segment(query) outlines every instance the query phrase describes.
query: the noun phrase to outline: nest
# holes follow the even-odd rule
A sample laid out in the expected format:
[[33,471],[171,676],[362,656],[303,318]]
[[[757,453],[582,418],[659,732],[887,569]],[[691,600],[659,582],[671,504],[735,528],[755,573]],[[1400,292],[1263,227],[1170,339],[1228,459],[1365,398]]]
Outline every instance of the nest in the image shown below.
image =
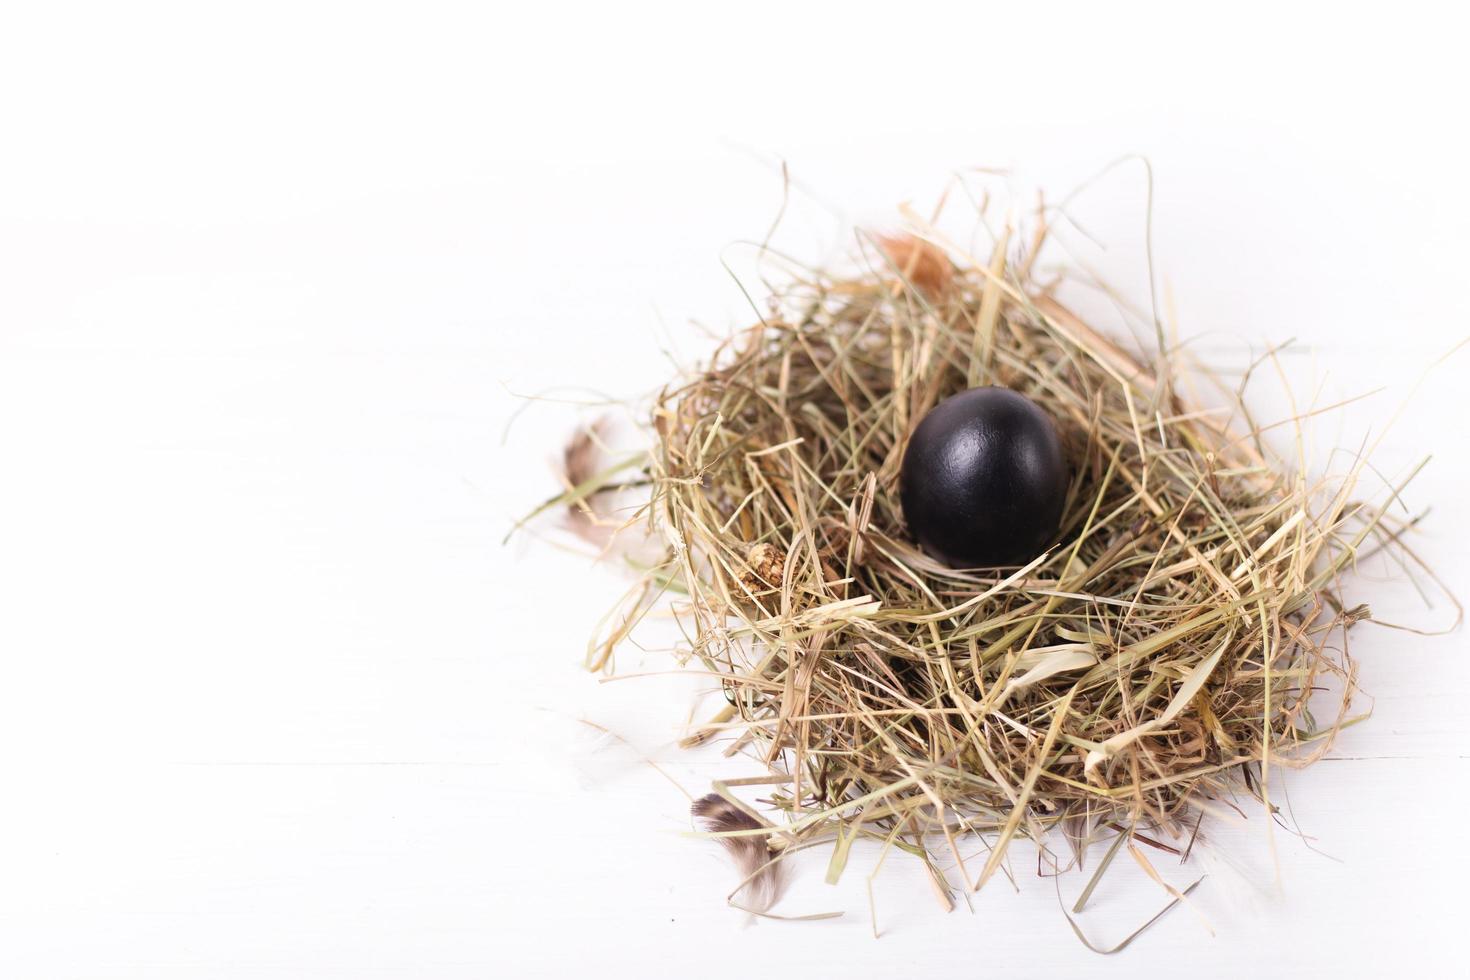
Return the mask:
[[[656,398],[645,478],[652,491],[646,514],[662,547],[611,632],[592,644],[590,667],[609,670],[613,651],[643,611],[671,599],[688,640],[679,657],[715,679],[726,703],[687,737],[686,745],[716,740],[763,761],[770,777],[717,784],[718,794],[753,822],[712,835],[757,845],[772,859],[822,840],[834,842],[828,880],[841,874],[854,839],[867,838],[922,859],[944,903],[959,889],[977,889],[1001,867],[1014,840],[1029,837],[1062,869],[1102,834],[1184,853],[1210,806],[1252,796],[1271,810],[1271,769],[1303,766],[1323,756],[1350,716],[1356,685],[1347,632],[1369,612],[1341,599],[1340,576],[1364,553],[1393,544],[1407,524],[1352,496],[1362,459],[1331,484],[1310,477],[1298,463],[1273,455],[1237,392],[1159,337],[1155,350],[1114,340],[1087,326],[1002,245],[982,263],[932,233],[874,242],[867,271],[845,277],[800,272],[757,323],[727,339],[701,371]],[[1021,568],[954,570],[921,553],[906,532],[896,483],[908,434],[944,397],[986,383],[1025,393],[1054,419],[1072,472],[1061,529],[1049,549]],[[584,509],[609,480],[576,479],[563,500]],[[763,783],[762,814],[729,788]]]

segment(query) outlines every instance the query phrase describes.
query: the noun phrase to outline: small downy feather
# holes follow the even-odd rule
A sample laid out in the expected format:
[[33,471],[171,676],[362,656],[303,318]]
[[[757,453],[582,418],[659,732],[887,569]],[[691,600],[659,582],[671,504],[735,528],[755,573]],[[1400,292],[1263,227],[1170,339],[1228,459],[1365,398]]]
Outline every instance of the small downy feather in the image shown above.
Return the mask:
[[[744,896],[743,907],[752,912],[765,912],[779,899],[784,884],[783,864],[771,861],[774,855],[764,835],[718,838],[735,864],[743,883],[736,893]],[[764,825],[717,794],[711,794],[694,801],[690,812],[704,833],[716,833],[762,829]]]
[[954,269],[950,261],[938,247],[914,236],[906,235],[880,237],[878,243],[888,258],[908,282],[922,291],[932,300],[941,296],[947,289],[953,279]]
[[646,521],[638,520],[648,500],[640,462],[632,453],[617,454],[609,447],[615,428],[612,418],[605,416],[579,428],[564,448],[559,464],[559,476],[566,492],[581,488],[585,491],[578,499],[571,501],[563,512],[563,526],[597,549],[601,558],[650,567],[662,561],[662,536],[653,534]]
[[[599,419],[579,429],[565,447],[562,462],[562,480],[568,490],[578,487],[595,477],[604,454],[604,439],[609,426],[608,419]],[[606,548],[612,540],[615,525],[597,507],[599,494],[593,494],[567,507],[566,524],[572,531],[599,548]]]

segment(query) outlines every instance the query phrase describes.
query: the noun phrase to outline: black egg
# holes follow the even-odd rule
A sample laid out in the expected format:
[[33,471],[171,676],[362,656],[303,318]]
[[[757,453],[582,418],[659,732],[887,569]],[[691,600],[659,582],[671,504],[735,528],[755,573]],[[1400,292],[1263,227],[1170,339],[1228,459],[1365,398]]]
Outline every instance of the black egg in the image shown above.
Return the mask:
[[1050,544],[1057,531],[1069,481],[1056,428],[1046,413],[1027,397],[1003,387],[980,387],[961,392],[940,403],[921,420],[911,437],[902,463],[900,488],[903,511],[910,530],[926,552],[954,568],[1025,564]]

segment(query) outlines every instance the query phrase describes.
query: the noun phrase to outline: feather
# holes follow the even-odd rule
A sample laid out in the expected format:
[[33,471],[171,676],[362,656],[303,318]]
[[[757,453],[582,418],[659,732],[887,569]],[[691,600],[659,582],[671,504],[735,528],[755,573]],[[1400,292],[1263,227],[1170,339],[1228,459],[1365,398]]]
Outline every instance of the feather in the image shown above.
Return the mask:
[[[603,455],[603,439],[608,427],[608,420],[604,418],[578,429],[565,448],[562,463],[562,480],[568,490],[583,486],[595,478]],[[596,507],[598,491],[593,492],[567,506],[566,524],[577,534],[600,548],[605,548],[612,538],[611,527]]]
[[602,445],[609,429],[609,419],[600,417],[589,425],[580,427],[566,446],[563,453],[563,472],[567,483],[574,487],[594,478],[602,453]]
[[950,285],[954,272],[953,266],[942,250],[930,243],[911,235],[902,235],[880,238],[877,243],[906,281],[925,293],[931,300],[940,297]]
[[651,533],[651,525],[644,517],[649,499],[645,452],[640,451],[615,452],[612,447],[617,428],[612,417],[605,416],[579,428],[565,446],[557,467],[566,502],[561,525],[596,549],[599,558],[651,567],[663,561],[663,538]]
[[609,479],[605,485],[592,485],[602,476],[606,479],[609,453],[607,441],[612,429],[612,420],[606,416],[578,429],[565,447],[561,464],[561,479],[568,492],[581,487],[586,491],[567,506],[564,525],[574,533],[606,554],[610,551],[625,523],[616,516],[619,499],[619,485]]
[[[717,838],[741,873],[741,884],[732,895],[744,891],[747,911],[764,912],[777,901],[784,886],[784,870],[764,835]],[[762,829],[765,825],[718,794],[710,794],[693,802],[690,813],[705,833],[721,833]]]

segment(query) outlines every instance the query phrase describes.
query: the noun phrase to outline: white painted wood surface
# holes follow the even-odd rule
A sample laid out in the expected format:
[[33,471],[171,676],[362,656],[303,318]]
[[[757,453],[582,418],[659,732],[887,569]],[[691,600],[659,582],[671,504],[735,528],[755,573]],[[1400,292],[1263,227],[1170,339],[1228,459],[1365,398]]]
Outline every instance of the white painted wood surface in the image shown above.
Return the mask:
[[[601,685],[578,669],[583,643],[624,582],[558,543],[549,527],[501,546],[508,525],[549,491],[549,459],[579,414],[568,405],[537,404],[501,439],[521,394],[640,393],[708,345],[692,318],[719,332],[748,315],[719,258],[750,268],[735,240],[761,238],[780,204],[779,158],[798,182],[778,242],[813,263],[841,254],[855,225],[891,224],[899,201],[928,207],[958,167],[1013,166],[1012,188],[1066,191],[1124,152],[1147,153],[1156,169],[1155,252],[1187,335],[1230,364],[1247,348],[1295,336],[1289,371],[1320,404],[1387,384],[1387,391],[1315,426],[1318,452],[1375,434],[1426,366],[1470,331],[1470,161],[1463,121],[1463,25],[1409,3],[1373,19],[1250,11],[877,8],[803,13],[765,6],[648,12],[401,5],[387,10],[298,5],[7,11],[0,41],[0,649],[0,976],[93,978],[881,975],[959,970],[1020,976],[1184,972],[1192,976],[1455,974],[1470,863],[1459,840],[1470,776],[1468,633],[1433,639],[1365,627],[1354,648],[1377,715],[1344,735],[1331,760],[1287,780],[1292,813],[1313,847],[1278,832],[1282,889],[1276,890],[1261,817],[1212,831],[1194,914],[1179,908],[1127,952],[1105,960],[1083,950],[1060,915],[1053,885],[1015,862],[1018,891],[999,880],[967,908],[941,915],[915,866],[893,857],[873,885],[881,939],[871,938],[863,850],[840,887],[825,886],[814,855],[779,912],[844,911],[835,922],[754,924],[721,904],[732,874],[714,846],[684,838],[686,801],[639,753],[696,794],[731,764],[673,748],[698,683],[669,677]],[[1433,510],[1416,545],[1458,595],[1470,597],[1466,352],[1415,391],[1376,459],[1389,477],[1434,454],[1407,501]],[[1142,181],[1124,167],[1076,202],[1105,252],[1071,241],[1130,296],[1142,299]],[[1099,944],[1117,940],[1163,903],[1157,887],[1120,867],[1080,922]],[[1402,578],[1381,575],[1356,587],[1381,615],[1433,626],[1451,618],[1444,602],[1426,612]],[[662,670],[664,657],[627,651],[624,669]],[[618,731],[637,748],[608,741],[582,720]]]

